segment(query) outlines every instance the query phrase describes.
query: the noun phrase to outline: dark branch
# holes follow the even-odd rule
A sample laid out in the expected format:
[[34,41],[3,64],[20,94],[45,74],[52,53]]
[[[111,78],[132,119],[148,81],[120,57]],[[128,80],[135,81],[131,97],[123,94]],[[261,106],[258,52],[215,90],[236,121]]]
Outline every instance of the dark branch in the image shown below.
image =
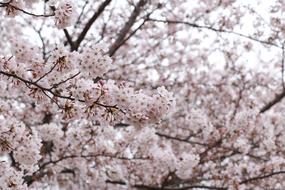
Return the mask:
[[278,48],[281,49],[282,47],[277,44],[271,42],[267,40],[262,40],[255,38],[254,37],[243,34],[233,31],[222,29],[211,27],[213,26],[199,25],[197,24],[184,21],[168,20],[163,20],[151,18],[150,17],[149,21],[158,22],[169,24],[182,24],[195,28],[197,28],[209,30],[221,33],[226,33],[231,34],[245,38],[249,39],[250,40],[258,42],[262,44],[273,46]]
[[63,29],[64,33],[68,43],[70,46],[71,51],[74,50],[74,42],[73,42],[71,37],[67,29]]
[[[28,87],[33,90],[38,89],[42,91],[45,95],[49,97],[47,94],[48,93],[49,93],[55,97],[72,101],[85,102],[85,100],[79,99],[77,99],[71,96],[67,96],[59,94],[57,91],[53,91],[54,87],[48,88],[44,87],[40,85],[36,82],[25,79],[16,75],[16,74],[5,72],[0,70],[0,74],[5,75],[5,76],[14,78],[22,82]],[[98,101],[96,101],[92,103],[95,105],[97,105],[103,107],[107,109],[113,108],[118,110],[122,112],[122,113],[126,113],[123,110],[119,109],[116,105],[112,106],[113,105],[107,105],[103,104]],[[77,73],[76,75],[71,78],[73,78],[79,75]],[[31,86],[34,86],[34,88],[31,88]],[[62,84],[61,82],[60,84]]]
[[183,142],[190,144],[193,144],[203,146],[209,146],[206,144],[197,142],[191,141],[188,140],[188,138],[182,139],[178,137],[171,136],[166,134],[161,134],[163,133],[156,132],[156,136],[157,135],[161,137],[165,137],[164,138],[178,141]]
[[0,1],[0,7],[6,7],[6,9],[8,9],[12,11],[12,10],[16,10],[21,12],[27,15],[37,17],[50,17],[55,15],[54,13],[50,14],[35,14],[22,9],[18,7],[11,4],[12,1],[8,1],[10,2],[2,3]]
[[111,56],[115,54],[115,53],[121,45],[121,44],[124,40],[126,36],[135,22],[140,13],[142,8],[147,2],[147,0],[140,0],[135,6],[135,7],[132,13],[128,19],[128,20],[123,27],[119,32],[117,37],[116,39],[109,49],[109,55]]
[[285,96],[285,90],[281,93],[276,95],[275,98],[268,103],[264,106],[262,108],[260,111],[260,113],[263,113],[267,111],[273,106],[281,101]]
[[105,0],[99,7],[98,9],[94,14],[89,20],[85,26],[75,42],[74,47],[71,47],[72,50],[77,50],[79,47],[81,43],[84,39],[87,33],[93,24],[102,13],[104,10],[109,4],[112,0]]
[[[144,185],[135,185],[132,187],[138,188],[136,189],[150,190],[181,190],[198,189],[196,188],[203,189],[222,190],[227,190],[227,188],[223,187],[219,187],[203,185],[180,185],[180,184],[176,186],[163,187],[159,187]],[[106,180],[106,183],[121,185],[127,185],[126,182],[122,181],[116,181]]]
[[280,171],[276,172],[273,172],[269,174],[259,176],[255,177],[249,178],[240,182],[240,184],[242,184],[249,183],[254,181],[263,179],[271,177],[276,175],[285,174],[285,171]]

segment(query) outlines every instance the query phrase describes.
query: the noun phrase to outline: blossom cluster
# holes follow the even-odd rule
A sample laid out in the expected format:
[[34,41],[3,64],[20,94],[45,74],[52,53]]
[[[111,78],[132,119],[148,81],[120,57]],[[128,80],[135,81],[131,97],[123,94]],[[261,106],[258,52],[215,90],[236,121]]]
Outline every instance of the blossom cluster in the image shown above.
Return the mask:
[[23,10],[26,8],[31,8],[34,4],[38,2],[38,0],[9,0],[2,2],[0,2],[4,5],[5,9],[5,14],[8,16],[13,17],[17,15]]
[[54,5],[57,4],[57,7],[56,5],[54,13],[55,15],[55,25],[60,29],[65,28],[73,24],[75,21],[77,15],[75,7],[72,3],[73,2],[65,1],[57,1],[57,3],[50,3],[50,5]]
[[[240,190],[285,189],[285,117],[283,100],[285,96],[283,63],[285,58],[283,35],[285,31],[280,13],[284,12],[284,3],[277,1],[245,2],[241,0],[196,0],[192,1],[180,0],[173,1],[163,0],[156,1],[138,0],[119,3],[109,0],[91,1],[53,0],[1,0],[0,5],[0,35],[2,39],[0,45],[0,190],[18,190],[60,189],[64,190],[115,189],[209,189]],[[258,13],[259,7],[268,8],[271,20]],[[248,66],[257,60],[259,64],[252,69]],[[111,48],[99,45],[104,42]],[[253,27],[248,31],[251,20]]]
[[23,184],[23,173],[18,171],[14,168],[10,166],[7,162],[2,161],[2,163],[0,160],[0,177],[1,189],[12,190],[27,190],[28,188],[26,184]]
[[[25,189],[24,187],[26,186],[23,182],[24,175],[31,174],[38,169],[38,162],[41,158],[40,152],[41,144],[41,140],[38,136],[36,131],[30,131],[25,124],[19,121],[14,117],[5,116],[1,115],[3,116],[0,121],[0,153],[1,157],[9,155],[12,160],[9,160],[13,163],[4,160],[0,162],[1,184],[1,188],[6,189]],[[5,114],[5,110],[1,110],[1,114],[3,111]],[[5,175],[2,173],[5,172]]]
[[[134,124],[141,124],[156,123],[169,112],[170,108],[174,106],[175,102],[173,98],[173,94],[169,93],[164,87],[157,88],[157,93],[144,92],[143,90],[136,90],[131,86],[126,83],[117,83],[112,80],[102,80],[101,78],[113,67],[111,59],[105,54],[103,49],[99,46],[94,46],[86,47],[82,53],[74,52],[69,52],[65,47],[59,46],[55,48],[46,63],[40,58],[38,48],[31,48],[29,44],[24,40],[21,42],[20,40],[14,43],[12,51],[13,57],[8,60],[3,59],[3,67],[6,72],[12,73],[25,79],[16,83],[24,88],[25,80],[30,80],[34,87],[30,88],[33,96],[39,100],[51,98],[50,101],[56,101],[58,106],[62,108],[64,117],[69,119],[75,116],[80,116],[80,111],[88,116],[101,123],[118,123],[124,121]],[[100,81],[96,81],[98,77]]]
[[44,14],[38,14],[30,12],[29,13],[29,9],[39,0],[12,0],[5,2],[1,2],[1,5],[5,7],[5,14],[10,17],[14,17],[22,13],[23,13],[27,14],[31,16],[46,17],[54,17],[55,26],[60,29],[65,28],[72,25],[75,21],[77,14],[75,6],[73,2],[71,1],[64,0],[56,1],[52,0],[48,1],[48,5],[49,5],[51,9],[50,13]]

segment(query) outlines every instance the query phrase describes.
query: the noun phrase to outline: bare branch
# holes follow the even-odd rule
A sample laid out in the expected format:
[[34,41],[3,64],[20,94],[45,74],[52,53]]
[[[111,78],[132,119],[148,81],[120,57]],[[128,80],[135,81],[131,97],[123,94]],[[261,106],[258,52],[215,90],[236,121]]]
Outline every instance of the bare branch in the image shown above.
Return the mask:
[[275,98],[261,108],[260,113],[263,113],[267,111],[276,104],[280,102],[285,96],[285,90],[279,94],[276,95]]
[[4,3],[0,3],[0,7],[6,7],[6,9],[11,10],[16,10],[21,12],[27,15],[37,17],[50,17],[55,15],[54,13],[50,14],[37,14],[29,12],[18,7],[11,4],[12,1],[11,1]]
[[156,136],[157,134],[158,136],[173,140],[174,140],[187,143],[192,144],[203,146],[208,146],[208,144],[201,143],[192,141],[189,141],[188,138],[184,139],[179,138],[179,137],[172,136],[165,134],[161,134],[163,133],[156,132]]
[[132,13],[128,19],[128,20],[123,27],[119,32],[117,37],[116,39],[109,49],[109,55],[111,56],[115,54],[115,53],[121,45],[121,44],[124,40],[126,36],[135,22],[140,13],[142,8],[147,2],[147,0],[140,0],[135,6],[135,7]]
[[264,175],[257,176],[255,177],[249,178],[240,182],[240,184],[242,184],[249,183],[254,181],[263,179],[275,176],[276,175],[284,175],[285,173],[285,171],[276,171],[278,172],[274,172]]
[[282,51],[281,66],[281,72],[282,76],[281,74],[282,84],[283,90],[285,90],[284,77],[284,59],[285,55],[284,42],[282,45]]
[[215,28],[211,26],[201,25],[195,24],[197,23],[192,23],[184,21],[170,20],[163,20],[151,18],[147,20],[151,21],[164,23],[171,24],[182,24],[187,25],[191,27],[196,28],[205,29],[217,32],[224,33],[232,34],[238,36],[249,39],[250,40],[258,42],[265,45],[268,45],[276,47],[280,49],[282,49],[283,48],[279,45],[271,42],[267,40],[262,40],[255,38],[251,36],[246,36],[248,35],[243,34],[233,31],[222,29]]
[[109,5],[112,0],[105,0],[99,7],[98,9],[94,14],[89,20],[85,26],[75,42],[74,47],[72,47],[72,50],[77,50],[79,47],[81,43],[84,39],[87,33],[93,24],[97,19],[103,12],[108,5]]
[[72,40],[72,39],[67,29],[63,29],[64,33],[68,43],[70,46],[71,50],[74,50],[75,47],[73,46],[75,46],[73,41]]
[[[203,189],[222,190],[227,190],[227,188],[223,187],[219,187],[203,185],[188,185],[178,184],[177,186],[173,187],[174,186],[164,187],[159,187],[143,185],[134,185],[133,187],[140,189],[149,190],[181,190],[198,189],[196,188]],[[106,180],[106,183],[121,185],[128,185],[123,181],[116,181]]]

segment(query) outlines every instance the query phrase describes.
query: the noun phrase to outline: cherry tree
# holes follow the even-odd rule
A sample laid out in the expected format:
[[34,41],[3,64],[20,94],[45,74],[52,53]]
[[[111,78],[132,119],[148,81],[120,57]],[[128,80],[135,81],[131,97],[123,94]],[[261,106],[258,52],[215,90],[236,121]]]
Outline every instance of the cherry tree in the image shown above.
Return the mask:
[[171,0],[81,0],[77,1],[57,0],[1,0],[0,5],[0,165],[0,190],[45,189],[130,189],[161,190],[212,189],[222,190],[285,189],[285,120],[283,99],[285,95],[284,73],[285,47],[285,21],[282,16],[285,6],[281,0],[247,2],[240,0]]

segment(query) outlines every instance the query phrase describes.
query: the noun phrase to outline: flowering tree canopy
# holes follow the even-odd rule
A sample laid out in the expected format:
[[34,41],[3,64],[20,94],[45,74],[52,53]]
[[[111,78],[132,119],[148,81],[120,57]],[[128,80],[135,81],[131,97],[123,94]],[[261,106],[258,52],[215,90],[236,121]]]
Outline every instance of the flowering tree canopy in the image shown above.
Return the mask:
[[283,14],[285,7],[283,0],[262,1],[224,0],[76,0],[0,0],[0,190],[51,189],[75,190],[112,189],[173,190],[200,189],[234,190],[285,189],[285,106],[283,100],[285,96],[284,70],[285,54],[285,22]]

